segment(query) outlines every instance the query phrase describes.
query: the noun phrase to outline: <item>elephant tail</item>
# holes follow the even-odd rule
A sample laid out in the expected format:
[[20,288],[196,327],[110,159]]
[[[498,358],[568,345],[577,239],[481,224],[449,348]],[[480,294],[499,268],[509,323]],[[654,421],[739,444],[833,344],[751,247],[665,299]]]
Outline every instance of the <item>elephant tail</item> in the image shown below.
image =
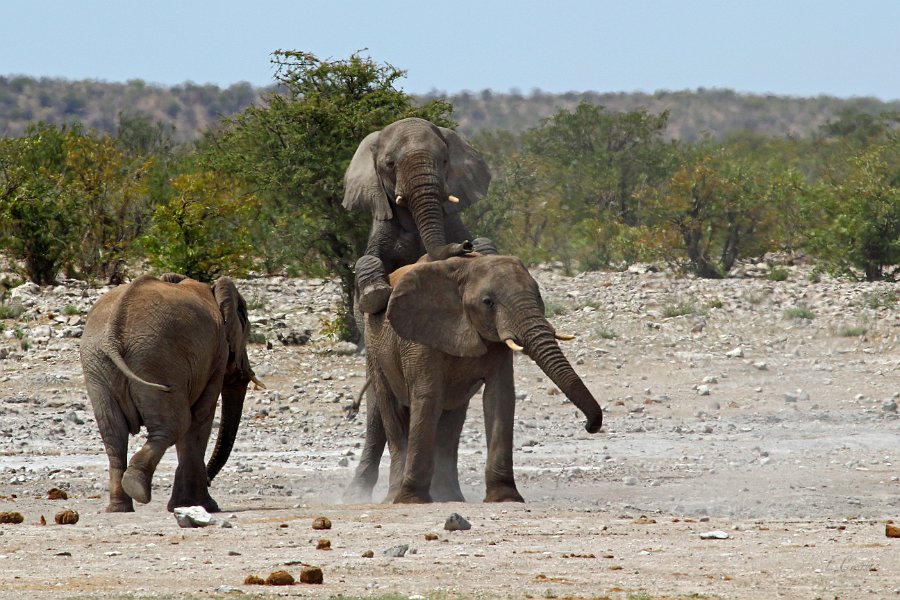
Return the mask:
[[354,402],[346,408],[346,416],[347,420],[354,420],[358,413],[364,396],[371,384],[371,380],[368,376],[362,388],[358,394]]
[[166,392],[172,392],[175,387],[147,381],[135,374],[125,362],[120,352],[113,343],[108,342],[101,345],[102,351],[130,381],[136,382],[151,388]]

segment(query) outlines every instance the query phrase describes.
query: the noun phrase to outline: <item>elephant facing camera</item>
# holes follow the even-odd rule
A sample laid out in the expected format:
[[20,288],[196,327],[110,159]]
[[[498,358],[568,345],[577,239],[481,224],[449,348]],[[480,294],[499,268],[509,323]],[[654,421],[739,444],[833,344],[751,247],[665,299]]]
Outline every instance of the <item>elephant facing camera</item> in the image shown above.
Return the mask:
[[[229,277],[222,277],[212,287],[177,274],[166,274],[159,278],[144,276],[129,284],[116,287],[99,299],[87,316],[80,352],[85,382],[109,462],[109,502],[106,512],[133,512],[134,502],[147,503],[151,501],[151,483],[156,467],[169,447],[176,445],[178,460],[168,511],[185,506],[201,506],[211,513],[220,509],[209,493],[209,484],[226,462],[234,443],[249,382],[260,384],[250,365],[247,353],[250,329],[246,303]],[[203,462],[220,394],[223,402],[216,444],[207,465]],[[128,435],[137,435],[143,426],[147,433],[147,442],[127,461]]]
[[482,387],[487,448],[484,502],[524,501],[516,486],[513,469],[513,433],[515,414],[514,352],[525,352],[586,417],[585,430],[594,434],[602,428],[602,409],[563,353],[557,341],[573,338],[556,332],[547,319],[538,286],[518,257],[495,255],[475,255],[407,266],[392,276],[393,289],[385,312],[365,316],[365,341],[367,350],[366,439],[357,470],[343,497],[348,502],[369,502],[378,477],[378,466],[386,445],[391,459],[388,502],[465,501],[459,485],[457,460],[460,437],[469,402]]
[[473,250],[473,237],[460,218],[459,212],[486,194],[491,177],[486,163],[479,153],[456,132],[420,118],[402,119],[366,136],[359,145],[345,173],[343,205],[347,210],[371,213],[373,222],[364,256],[356,264],[358,306],[364,314],[384,311],[390,293],[387,274],[402,266],[414,263],[425,253],[434,261],[465,255]]

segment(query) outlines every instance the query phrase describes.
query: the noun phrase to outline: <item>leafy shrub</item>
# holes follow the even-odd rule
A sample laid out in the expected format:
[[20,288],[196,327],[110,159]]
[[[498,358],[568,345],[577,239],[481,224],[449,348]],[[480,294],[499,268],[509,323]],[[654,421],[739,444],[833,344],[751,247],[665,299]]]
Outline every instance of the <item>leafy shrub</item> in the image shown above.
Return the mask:
[[663,307],[663,317],[670,318],[694,314],[698,312],[693,302],[689,300],[681,298],[675,298],[666,302]]
[[773,266],[766,274],[766,279],[777,282],[781,282],[785,281],[789,278],[790,272],[787,268],[780,266]]
[[152,265],[162,272],[177,272],[199,281],[211,282],[221,275],[243,277],[252,266],[253,254],[249,226],[254,220],[260,202],[253,196],[243,193],[235,181],[216,173],[205,171],[177,176],[172,184],[175,195],[167,202],[158,206],[153,213],[150,229],[143,242]]
[[808,308],[804,307],[793,307],[785,310],[784,313],[785,318],[792,319],[812,320],[815,316],[814,312]]
[[2,303],[0,306],[0,319],[18,319],[25,311],[24,306],[18,303],[8,304]]

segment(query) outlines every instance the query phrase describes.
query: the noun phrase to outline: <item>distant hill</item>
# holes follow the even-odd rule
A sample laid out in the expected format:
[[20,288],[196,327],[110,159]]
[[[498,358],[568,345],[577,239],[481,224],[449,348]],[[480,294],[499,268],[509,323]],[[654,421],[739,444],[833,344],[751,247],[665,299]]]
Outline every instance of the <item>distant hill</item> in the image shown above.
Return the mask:
[[[595,92],[552,94],[536,91],[526,95],[515,93],[473,92],[450,95],[431,94],[418,97],[421,102],[441,97],[454,105],[454,116],[464,134],[471,135],[483,129],[519,131],[535,126],[561,109],[571,109],[584,101],[599,104],[612,111],[628,111],[643,108],[653,113],[670,110],[668,137],[691,142],[706,134],[719,138],[738,130],[749,130],[768,135],[806,135],[848,107],[870,113],[900,110],[900,101],[885,102],[872,98],[843,99],[825,96],[805,98],[737,93],[729,90],[701,88],[695,91],[663,91],[652,94],[638,93],[603,93]],[[176,127],[176,141],[185,142],[196,138],[198,133],[215,124],[221,116],[232,115],[271,92],[271,88],[255,88],[245,82],[226,87],[188,83],[172,87],[159,87],[137,80],[121,83],[7,76],[0,78],[0,136],[17,136],[23,133],[29,122],[42,120],[58,124],[78,121],[91,128],[114,133],[120,112],[139,112]]]

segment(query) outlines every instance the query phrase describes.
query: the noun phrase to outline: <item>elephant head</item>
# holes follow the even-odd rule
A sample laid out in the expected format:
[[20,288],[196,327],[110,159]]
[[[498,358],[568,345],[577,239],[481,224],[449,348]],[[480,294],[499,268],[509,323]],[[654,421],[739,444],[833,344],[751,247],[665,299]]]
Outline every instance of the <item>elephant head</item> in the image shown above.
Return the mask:
[[210,482],[226,463],[232,449],[239,425],[248,384],[252,381],[261,386],[250,366],[247,350],[250,334],[250,326],[246,303],[229,277],[221,277],[211,288],[223,318],[228,351],[228,360],[221,393],[222,399],[222,413],[215,447],[207,465],[207,477]]
[[385,221],[395,218],[399,206],[410,212],[430,258],[437,260],[445,258],[454,251],[448,248],[444,226],[444,214],[458,211],[484,196],[490,182],[490,174],[484,159],[455,132],[419,118],[405,118],[370,134],[361,142],[346,171],[343,206],[349,210],[368,212],[377,220]]
[[488,344],[505,344],[516,350],[523,350],[560,389],[587,418],[586,430],[591,433],[599,431],[602,425],[602,409],[562,352],[556,340],[565,338],[557,334],[544,315],[545,310],[538,286],[521,261],[517,257],[489,255],[476,257],[458,257],[442,261],[417,264],[398,281],[391,295],[386,316],[398,335],[454,356],[475,357],[486,354]]

